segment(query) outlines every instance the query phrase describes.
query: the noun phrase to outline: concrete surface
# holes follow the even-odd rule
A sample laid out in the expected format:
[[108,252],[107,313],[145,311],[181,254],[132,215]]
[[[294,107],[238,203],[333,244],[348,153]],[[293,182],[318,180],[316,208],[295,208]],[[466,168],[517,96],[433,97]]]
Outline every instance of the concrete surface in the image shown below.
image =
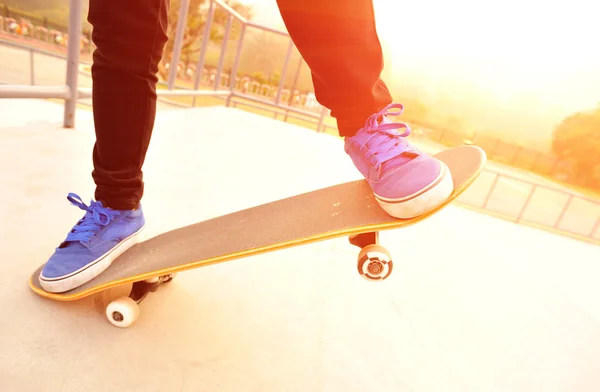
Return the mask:
[[[4,280],[0,288],[0,391],[329,391],[512,392],[597,391],[600,387],[600,288],[600,248],[450,206],[430,220],[403,230],[382,233],[382,240],[395,258],[395,270],[388,281],[378,284],[365,281],[355,271],[357,250],[342,239],[294,248],[182,273],[142,303],[140,320],[130,329],[117,329],[105,320],[103,295],[67,304],[38,298],[27,286],[28,275],[47,258],[81,214],[65,200],[69,191],[88,199],[93,195],[90,154],[94,139],[91,112],[79,110],[76,130],[61,130],[62,106],[50,102],[31,100],[0,100],[0,242]],[[160,111],[147,161],[145,206],[150,235],[203,219],[359,177],[336,138],[232,109],[222,107]]]

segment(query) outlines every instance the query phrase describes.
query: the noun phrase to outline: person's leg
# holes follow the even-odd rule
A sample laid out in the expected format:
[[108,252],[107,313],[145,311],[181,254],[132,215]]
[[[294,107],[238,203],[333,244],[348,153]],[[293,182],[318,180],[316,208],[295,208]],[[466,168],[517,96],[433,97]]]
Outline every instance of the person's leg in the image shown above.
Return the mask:
[[337,119],[340,136],[351,136],[363,126],[366,118],[393,102],[387,87],[380,77],[383,66],[383,55],[376,29],[372,0],[277,0],[278,7],[291,38],[311,70],[315,95],[320,104],[331,110],[331,116]]
[[422,214],[440,205],[449,197],[453,189],[452,176],[445,164],[423,153],[410,144],[406,137],[411,132],[407,124],[391,122],[387,116],[400,114],[403,108],[401,104],[393,104],[391,96],[385,84],[379,77],[383,68],[383,55],[376,29],[372,0],[276,0],[290,36],[311,70],[317,101],[331,110],[331,115],[336,118],[340,135],[345,138],[345,149],[359,171],[363,174],[370,185],[378,202],[387,213],[398,218],[411,218]]
[[97,48],[94,53],[92,70],[93,86],[93,106],[96,136],[93,154],[94,169],[92,175],[96,185],[95,200],[88,207],[76,194],[69,194],[68,200],[85,211],[85,215],[72,229],[47,262],[40,277],[40,284],[45,290],[53,292],[64,292],[84,284],[105,270],[120,254],[139,241],[139,234],[146,225],[140,203],[143,192],[142,169],[154,124],[156,108],[156,89],[158,66],[167,38],[168,0],[90,0],[88,20],[93,26],[92,38]]
[[88,19],[93,27],[92,37],[97,49],[94,53],[92,70],[93,86],[93,104],[96,138],[93,154],[94,170],[93,177],[97,187],[95,197],[107,207],[115,209],[134,209],[142,199],[143,189],[142,169],[154,125],[157,100],[156,89],[158,67],[167,39],[166,31],[168,20],[168,0],[91,0]]

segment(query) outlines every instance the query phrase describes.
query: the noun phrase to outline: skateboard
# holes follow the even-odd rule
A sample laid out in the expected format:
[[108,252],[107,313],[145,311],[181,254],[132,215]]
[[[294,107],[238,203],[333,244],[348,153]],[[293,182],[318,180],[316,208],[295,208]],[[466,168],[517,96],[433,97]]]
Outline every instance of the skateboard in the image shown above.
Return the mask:
[[38,280],[43,265],[34,271],[29,280],[30,288],[40,296],[59,301],[74,301],[122,285],[131,285],[130,294],[110,302],[106,308],[106,317],[116,327],[129,327],[139,318],[139,303],[150,293],[156,291],[159,286],[172,280],[177,272],[314,242],[347,236],[350,244],[359,248],[357,267],[359,275],[370,281],[381,281],[389,277],[393,269],[392,255],[379,243],[379,231],[406,227],[424,220],[443,209],[470,186],[480,174],[487,159],[484,151],[478,147],[464,145],[440,152],[434,156],[446,163],[453,177],[454,191],[444,204],[416,218],[406,219],[393,218],[383,211],[376,201],[366,180],[357,180],[328,187],[224,215],[170,231],[134,245],[116,259],[102,274],[78,288],[62,293],[49,293],[42,289]]

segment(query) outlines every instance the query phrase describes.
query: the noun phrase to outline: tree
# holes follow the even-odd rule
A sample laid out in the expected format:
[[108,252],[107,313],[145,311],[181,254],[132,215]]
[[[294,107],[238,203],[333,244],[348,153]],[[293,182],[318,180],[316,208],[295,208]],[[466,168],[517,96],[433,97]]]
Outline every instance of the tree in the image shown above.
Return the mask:
[[553,151],[561,161],[568,162],[571,167],[570,173],[572,180],[582,185],[600,185],[600,179],[598,175],[600,172],[600,108],[593,111],[576,113],[565,118],[554,130],[552,146]]
[[[210,0],[190,0],[187,18],[187,24],[184,33],[181,55],[181,60],[186,63],[196,60],[201,49],[202,38],[207,20]],[[172,0],[170,6],[169,12],[167,33],[169,38],[166,44],[161,63],[169,62],[172,55],[177,25],[179,18],[180,0]],[[215,5],[215,13],[211,28],[209,42],[216,42],[223,39],[229,13],[219,6]],[[247,19],[251,19],[253,15],[251,6],[239,3],[235,0],[224,0],[225,3],[238,13]],[[231,27],[229,38],[231,40],[238,38],[241,30],[241,24],[234,20]],[[159,72],[163,78],[167,78],[167,71],[163,64],[159,65]]]

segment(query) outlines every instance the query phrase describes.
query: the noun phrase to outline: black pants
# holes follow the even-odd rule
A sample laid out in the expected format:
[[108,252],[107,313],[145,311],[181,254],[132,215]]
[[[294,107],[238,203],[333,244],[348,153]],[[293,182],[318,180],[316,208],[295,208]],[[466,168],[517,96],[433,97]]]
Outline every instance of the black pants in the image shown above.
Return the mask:
[[[93,105],[96,139],[93,154],[93,178],[96,184],[95,198],[113,209],[131,209],[137,206],[143,195],[143,181],[142,168],[153,129],[156,111],[156,89],[158,66],[167,38],[166,32],[169,0],[90,0],[88,21],[93,25],[93,40],[97,48],[94,53],[92,70],[93,84]],[[391,102],[391,96],[380,76],[383,66],[382,50],[376,31],[371,0],[278,0],[279,9],[294,43],[311,69],[316,97],[319,103],[331,110],[332,116],[336,118],[340,135],[349,136],[363,125],[367,117]]]

